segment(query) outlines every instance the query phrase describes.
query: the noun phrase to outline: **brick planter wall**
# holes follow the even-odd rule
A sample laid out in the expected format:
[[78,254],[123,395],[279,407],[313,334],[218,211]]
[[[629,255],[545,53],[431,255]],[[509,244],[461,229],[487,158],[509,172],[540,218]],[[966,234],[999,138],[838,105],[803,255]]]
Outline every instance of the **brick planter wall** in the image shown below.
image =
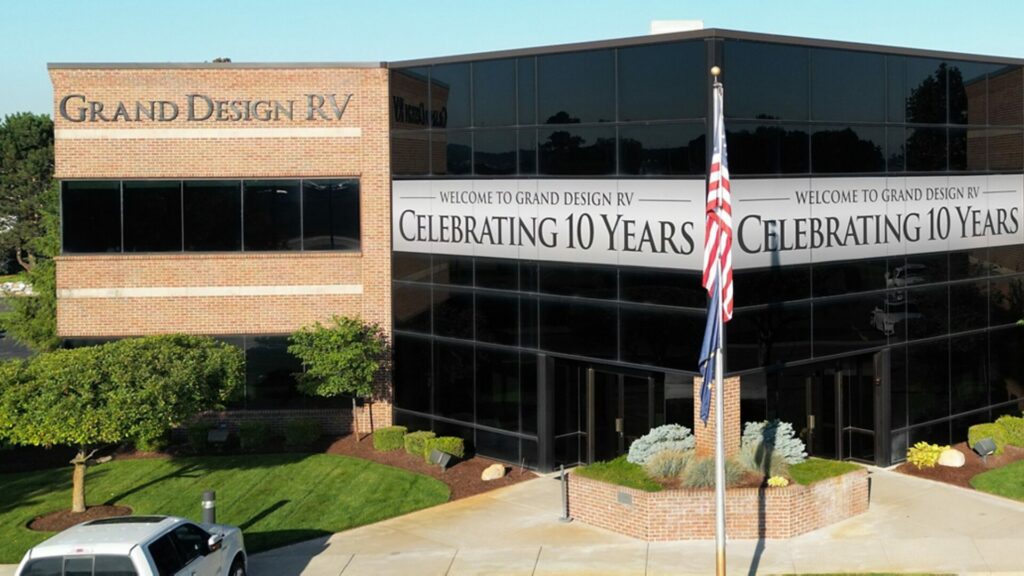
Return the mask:
[[[582,522],[648,541],[713,539],[715,516],[714,492],[710,490],[680,489],[649,492],[623,487],[571,474],[569,478],[569,500],[570,516]],[[858,470],[806,486],[794,484],[784,488],[749,488],[729,489],[726,496],[726,535],[733,539],[790,538],[837,522],[865,512],[869,505],[868,476],[866,470]]]

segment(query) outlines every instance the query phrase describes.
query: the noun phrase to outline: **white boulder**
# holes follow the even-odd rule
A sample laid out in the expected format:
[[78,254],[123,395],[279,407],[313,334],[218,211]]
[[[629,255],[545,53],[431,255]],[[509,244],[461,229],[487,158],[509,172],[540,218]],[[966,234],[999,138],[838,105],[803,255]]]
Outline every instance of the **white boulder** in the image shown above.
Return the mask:
[[484,481],[489,481],[499,479],[506,475],[506,471],[505,466],[498,464],[493,464],[485,469],[480,477]]
[[946,448],[941,454],[938,461],[938,465],[942,466],[958,468],[964,466],[965,462],[965,455],[958,450],[951,448]]

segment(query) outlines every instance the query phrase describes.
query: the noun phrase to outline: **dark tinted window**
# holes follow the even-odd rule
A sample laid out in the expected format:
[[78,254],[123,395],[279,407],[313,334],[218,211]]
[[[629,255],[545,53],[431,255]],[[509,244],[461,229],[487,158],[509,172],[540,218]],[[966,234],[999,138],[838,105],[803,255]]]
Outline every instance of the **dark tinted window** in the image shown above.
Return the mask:
[[159,576],[174,576],[184,565],[174,544],[171,539],[171,535],[167,534],[148,545],[147,549],[157,569]]
[[62,576],[63,562],[63,557],[50,557],[33,560],[27,563],[22,572],[26,576]]
[[431,280],[431,256],[427,254],[395,252],[392,255],[392,274],[394,280],[403,280],[429,283]]
[[990,73],[988,80],[988,102],[989,124],[1002,126],[1009,125],[1019,125],[1024,123],[1024,107],[1020,106],[1024,98],[1022,91],[1024,87],[1021,81],[1021,66],[1003,66]]
[[540,328],[540,347],[545,350],[603,358],[615,359],[617,355],[617,315],[615,307],[572,301],[541,300],[539,316]]
[[[250,409],[259,408],[301,407],[314,402],[298,392],[295,374],[301,372],[302,368],[301,362],[287,350],[288,340],[286,336],[258,336],[245,338],[246,381],[245,396],[245,406]],[[321,405],[325,399],[317,399],[314,403]]]
[[907,57],[905,61],[905,118],[907,123],[946,123],[948,65],[944,62],[933,59]]
[[396,131],[391,133],[391,170],[394,175],[424,175],[429,173],[430,166],[429,155],[429,143],[427,132],[421,131]]
[[132,561],[129,557],[125,556],[100,555],[95,557],[94,573],[93,576],[135,576],[137,573],[134,568]]
[[890,172],[901,172],[905,170],[906,166],[906,129],[901,126],[891,126],[886,127],[887,149],[886,155],[887,169]]
[[474,361],[473,346],[460,345],[436,341],[434,345],[435,354],[434,369],[434,414],[469,422],[473,420],[474,405],[473,400]]
[[730,117],[767,119],[806,120],[808,116],[808,49],[804,47],[754,42],[727,40],[724,47],[723,80],[725,87],[725,114]]
[[983,333],[951,339],[950,358],[951,381],[957,384],[951,388],[953,413],[959,413],[989,405],[989,389],[987,373],[987,356],[988,350],[987,335]]
[[949,348],[948,341],[944,339],[938,341],[908,346],[908,399],[909,421],[911,425],[946,417],[950,414],[949,363]]
[[394,284],[392,302],[394,326],[396,330],[404,330],[425,333],[431,333],[431,286],[423,286],[400,284]]
[[538,56],[538,123],[557,124],[600,122],[613,121],[615,115],[614,54],[612,50],[592,51]]
[[811,138],[812,171],[819,173],[858,172],[880,172],[885,170],[885,128],[880,126],[823,126],[815,128]]
[[470,96],[469,63],[439,65],[431,68],[430,94],[432,126],[436,128],[457,128],[469,126],[471,117],[470,110]]
[[474,133],[474,145],[473,160],[474,172],[479,175],[508,175],[516,173],[516,130],[481,130]]
[[474,320],[476,325],[476,340],[515,346],[518,342],[519,308],[519,298],[515,296],[496,295],[477,293],[476,295]]
[[814,356],[824,356],[885,345],[890,332],[895,329],[891,323],[885,323],[886,303],[884,295],[876,294],[833,300],[814,302]]
[[620,173],[625,174],[648,175],[703,174],[705,167],[706,153],[704,124],[682,124],[676,125],[622,126],[619,131]]
[[949,330],[949,301],[948,288],[943,286],[905,290],[906,301],[907,337],[912,340],[947,334]]
[[529,128],[531,129],[522,129],[517,131],[518,147],[518,165],[519,173],[523,175],[532,175],[537,173],[537,129]]
[[93,576],[93,569],[94,557],[69,556],[64,558],[64,569],[63,576]]
[[[748,270],[734,270],[736,290],[744,295],[742,305],[745,306],[804,299],[810,297],[810,266],[788,266],[764,269]],[[695,281],[700,282],[699,276]]]
[[1020,171],[1024,165],[1024,144],[1022,144],[1022,134],[1020,130],[1008,129],[993,129],[985,131],[988,170],[999,171]]
[[69,181],[63,183],[62,200],[62,238],[64,253],[121,252],[121,214],[120,183],[115,181]]
[[619,121],[625,121],[694,118],[701,118],[705,116],[706,65],[703,41],[684,42],[623,48],[618,51],[618,75]]
[[997,71],[998,67],[993,65],[974,62],[949,62],[948,92],[949,104],[949,122],[953,124],[988,124],[988,73]]
[[726,356],[727,370],[739,370],[808,358],[811,354],[810,344],[811,326],[811,304],[803,304],[794,306],[765,308],[753,310],[737,310],[729,326]]
[[536,59],[532,57],[517,59],[517,114],[518,124],[528,125],[537,123],[536,114]]
[[790,126],[770,124],[757,124],[738,122],[726,122],[728,145],[729,169],[734,174],[745,174],[807,173],[809,169],[809,148],[807,126]]
[[620,298],[624,301],[701,308],[706,306],[706,292],[701,286],[701,274],[693,272],[680,272],[661,269],[629,268],[620,268]]
[[233,251],[241,249],[241,183],[237,181],[185,181],[183,185],[184,231],[184,249],[192,251]]
[[603,175],[615,173],[615,129],[611,127],[566,127],[555,130],[539,130],[539,173],[553,175]]
[[500,260],[480,258],[475,258],[475,285],[479,287],[513,290],[518,289],[518,263],[514,260]]
[[554,263],[540,263],[540,291],[545,293],[562,295],[612,299],[616,298],[617,292],[617,273],[615,269],[606,267],[580,265],[576,266]]
[[177,181],[128,181],[123,183],[124,223],[124,252],[182,251],[181,211],[181,183]]
[[434,174],[461,175],[470,174],[472,169],[472,133],[465,131],[446,131],[444,132],[436,132],[431,135],[432,148],[431,159]]
[[949,287],[949,295],[950,303],[949,314],[950,332],[957,332],[976,329],[981,329],[987,327],[988,321],[988,285],[986,281],[955,284]]
[[1024,347],[1024,327],[1014,326],[1009,328],[989,332],[990,351],[989,358],[990,397],[993,404],[1011,401],[1016,401],[1014,405],[1019,410],[1019,403],[1024,396],[1024,356],[1020,352]]
[[989,285],[990,325],[995,326],[1014,323],[1024,317],[1024,278],[1019,277],[1010,279],[992,280]]
[[473,327],[474,305],[472,292],[466,291],[453,290],[442,286],[434,286],[433,291],[433,330],[436,335],[458,338],[473,339]]
[[395,343],[395,403],[397,407],[429,413],[432,376],[431,341],[426,339],[414,338],[397,334],[394,339]]
[[885,61],[883,55],[861,52],[820,49],[810,49],[811,75],[811,120],[870,122],[882,122],[885,118]]
[[813,269],[813,291],[816,296],[836,295],[886,288],[887,261],[883,259],[875,259],[830,263],[814,264]]
[[204,531],[193,525],[188,524],[184,524],[175,528],[171,533],[172,538],[185,565],[207,552],[207,542],[209,535]]
[[390,78],[391,108],[391,128],[400,129],[425,128],[429,126],[428,85],[429,69],[424,67],[399,70],[392,70]]
[[485,349],[478,349],[476,353],[476,387],[477,423],[488,426],[515,431],[519,431],[519,353]]
[[301,248],[300,227],[300,190],[298,181],[254,181],[244,181],[244,250],[297,250]]
[[360,250],[360,189],[358,180],[303,180],[303,247],[307,250]]
[[461,256],[453,256],[437,254],[433,258],[433,282],[437,284],[455,284],[471,286],[473,283],[473,258]]
[[475,126],[508,126],[516,123],[516,78],[515,59],[477,62],[473,64],[473,102]]
[[621,360],[628,362],[686,370],[696,370],[705,319],[705,315],[697,311],[688,312],[629,306],[621,306],[620,311],[620,324]]

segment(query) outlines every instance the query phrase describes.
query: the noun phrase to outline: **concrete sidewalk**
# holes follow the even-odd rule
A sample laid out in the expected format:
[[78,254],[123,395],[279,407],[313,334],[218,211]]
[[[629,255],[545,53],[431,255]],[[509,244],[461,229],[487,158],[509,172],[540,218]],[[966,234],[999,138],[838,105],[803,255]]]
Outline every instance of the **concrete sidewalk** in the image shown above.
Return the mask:
[[[252,576],[461,575],[558,575],[581,574],[635,575],[687,574],[704,575],[714,573],[714,542],[680,542],[648,543],[575,522],[565,524],[558,521],[560,503],[559,482],[548,478],[539,479],[320,539],[252,556],[250,567]],[[775,574],[817,572],[936,572],[966,574],[1024,574],[1024,504],[877,469],[872,472],[872,502],[868,513],[792,540],[762,541],[730,541],[727,549],[729,574]]]

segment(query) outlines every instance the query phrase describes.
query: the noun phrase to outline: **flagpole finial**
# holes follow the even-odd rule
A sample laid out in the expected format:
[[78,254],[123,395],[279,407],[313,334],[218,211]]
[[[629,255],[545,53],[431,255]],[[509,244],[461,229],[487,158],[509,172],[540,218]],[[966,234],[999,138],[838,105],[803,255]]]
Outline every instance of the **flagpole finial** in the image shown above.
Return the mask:
[[715,77],[716,78],[721,75],[721,70],[719,66],[713,66],[710,70],[711,75]]

